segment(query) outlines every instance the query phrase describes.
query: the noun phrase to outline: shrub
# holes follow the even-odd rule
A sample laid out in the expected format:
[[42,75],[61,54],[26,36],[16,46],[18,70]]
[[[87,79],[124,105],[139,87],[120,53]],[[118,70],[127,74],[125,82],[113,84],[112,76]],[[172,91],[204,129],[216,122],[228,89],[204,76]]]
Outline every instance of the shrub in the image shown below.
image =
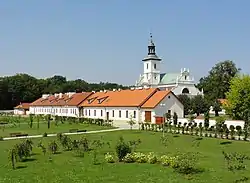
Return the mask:
[[146,155],[143,153],[137,152],[133,152],[135,153],[129,153],[121,160],[124,161],[126,163],[131,163],[135,162],[140,163],[146,163],[147,161],[147,155]]
[[126,154],[126,155],[122,160],[123,162],[128,163],[134,163],[135,161],[135,159],[132,153],[130,153]]
[[196,166],[196,160],[197,162],[196,154],[192,153],[182,153],[177,156],[176,155],[176,160],[174,166],[172,166],[178,173],[187,174],[195,173],[197,171]]
[[158,158],[156,154],[152,152],[150,152],[147,156],[147,162],[151,164],[154,164],[158,162]]
[[175,167],[176,165],[176,158],[175,157],[171,157],[166,155],[162,155],[164,156],[161,156],[160,160],[162,165],[165,166]]
[[52,154],[56,154],[56,153],[58,150],[58,146],[56,142],[54,141],[53,141],[48,144],[48,148],[51,152]]
[[1,135],[0,137],[0,141],[3,141],[4,139]]
[[43,135],[43,137],[47,137],[47,133],[45,132]]
[[142,153],[133,153],[134,158],[137,163],[146,163],[147,161],[147,155],[146,155]]
[[131,148],[128,143],[126,143],[123,138],[124,137],[120,137],[120,138],[117,144],[116,145],[116,153],[119,161],[123,161],[121,160],[129,153],[131,153]]
[[105,154],[105,161],[108,163],[114,163],[115,162],[115,158],[114,155],[113,155],[109,153]]

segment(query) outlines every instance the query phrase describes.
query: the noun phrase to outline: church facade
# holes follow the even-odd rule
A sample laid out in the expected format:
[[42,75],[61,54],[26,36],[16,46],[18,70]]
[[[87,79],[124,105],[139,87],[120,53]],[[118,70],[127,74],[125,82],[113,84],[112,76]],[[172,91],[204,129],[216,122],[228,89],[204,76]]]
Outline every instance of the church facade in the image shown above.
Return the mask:
[[162,90],[171,90],[175,95],[179,95],[183,94],[187,95],[191,97],[197,95],[203,95],[203,91],[201,91],[197,88],[195,87],[195,83],[194,78],[190,73],[189,69],[183,68],[180,72],[174,73],[161,73],[160,67],[162,60],[162,59],[157,56],[154,41],[153,43],[152,35],[150,35],[150,39],[148,47],[148,55],[142,60],[144,69],[143,70],[143,74],[140,75],[139,80],[136,81],[136,87],[147,87],[158,88]]

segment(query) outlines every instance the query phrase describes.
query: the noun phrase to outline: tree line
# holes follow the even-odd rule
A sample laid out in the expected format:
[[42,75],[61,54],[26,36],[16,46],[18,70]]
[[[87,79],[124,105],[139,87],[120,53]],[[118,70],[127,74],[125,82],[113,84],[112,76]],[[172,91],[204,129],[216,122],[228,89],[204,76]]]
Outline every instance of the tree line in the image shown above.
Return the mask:
[[73,80],[67,80],[66,77],[56,75],[52,77],[44,79],[39,79],[27,74],[16,74],[16,75],[5,77],[0,77],[0,110],[8,110],[20,104],[20,102],[32,102],[37,99],[41,97],[42,94],[47,94],[62,93],[74,91],[77,92],[88,91],[110,89],[117,89],[119,88],[124,89],[129,87],[114,83],[103,82],[97,83],[89,83],[81,79]]

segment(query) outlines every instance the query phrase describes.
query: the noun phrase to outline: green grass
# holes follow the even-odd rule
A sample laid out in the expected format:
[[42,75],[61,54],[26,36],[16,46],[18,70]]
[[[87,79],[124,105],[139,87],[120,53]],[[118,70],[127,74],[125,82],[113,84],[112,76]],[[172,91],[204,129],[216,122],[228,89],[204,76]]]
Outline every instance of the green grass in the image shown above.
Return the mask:
[[[41,183],[48,182],[52,183],[85,182],[91,183],[100,182],[104,183],[131,182],[135,183],[139,182],[172,183],[184,183],[189,182],[198,183],[229,183],[243,176],[249,176],[249,171],[250,165],[247,161],[248,170],[240,173],[236,172],[235,173],[229,172],[226,168],[222,152],[223,149],[228,152],[234,152],[235,151],[250,154],[250,147],[249,142],[239,141],[231,141],[231,144],[223,145],[219,144],[227,140],[208,138],[201,139],[199,147],[193,145],[193,140],[198,137],[185,135],[178,135],[178,137],[168,134],[169,143],[167,147],[163,146],[160,141],[162,134],[158,132],[134,131],[118,131],[114,132],[93,134],[87,134],[86,137],[91,140],[97,139],[101,139],[106,142],[110,142],[111,148],[106,146],[101,149],[98,154],[98,159],[101,164],[97,165],[93,165],[93,157],[92,153],[86,153],[84,157],[76,157],[74,151],[64,151],[60,147],[60,154],[52,155],[52,162],[48,161],[50,154],[43,155],[40,149],[34,147],[33,161],[18,163],[19,169],[12,170],[8,162],[8,150],[19,140],[4,141],[0,142],[1,151],[0,152],[0,182],[7,183],[13,182],[28,183]],[[135,163],[129,164],[119,163],[109,164],[104,162],[104,153],[109,152],[114,152],[115,145],[120,135],[122,135],[126,141],[141,139],[142,143],[137,147],[137,151],[144,152],[155,152],[159,154],[173,154],[178,151],[191,152],[199,152],[199,156],[198,167],[204,170],[202,173],[186,176],[178,173],[171,168],[163,166],[159,164],[139,164]],[[50,141],[55,139],[53,136],[41,139],[33,139],[35,147],[40,140],[46,145]],[[79,135],[70,137],[74,139],[78,139],[82,137]]]
[[49,129],[48,130],[47,122],[45,121],[41,121],[39,124],[39,128],[37,127],[37,123],[35,122],[33,123],[33,127],[31,128],[29,127],[28,122],[29,118],[28,117],[25,121],[25,118],[22,118],[22,123],[14,125],[13,124],[7,125],[1,125],[0,130],[0,137],[6,137],[10,136],[10,133],[18,133],[16,132],[24,133],[29,135],[33,135],[42,134],[46,132],[48,134],[62,132],[69,132],[70,129],[75,129],[91,131],[96,130],[98,130],[109,129],[113,127],[94,125],[96,124],[76,123],[71,123],[71,124],[67,121],[63,122],[65,123],[63,124],[59,122],[57,127],[55,124],[55,122],[51,122],[51,125]]

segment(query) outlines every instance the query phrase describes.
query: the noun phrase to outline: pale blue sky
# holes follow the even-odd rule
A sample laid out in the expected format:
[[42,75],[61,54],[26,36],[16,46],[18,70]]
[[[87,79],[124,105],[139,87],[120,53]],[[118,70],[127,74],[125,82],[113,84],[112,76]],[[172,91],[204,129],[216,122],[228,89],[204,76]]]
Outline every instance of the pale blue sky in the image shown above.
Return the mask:
[[183,67],[190,68],[196,80],[205,75],[212,66],[219,61],[229,59],[234,60],[238,67],[242,68],[244,72],[248,72],[250,65],[250,0],[104,0],[0,0],[0,75],[12,75],[16,73],[27,73],[39,77],[50,77],[56,74],[64,75],[69,79],[81,78],[89,82],[109,81],[124,84],[134,84],[142,70],[142,59],[147,53],[147,45],[150,31],[152,31],[157,53],[163,59],[162,72],[177,72]]

